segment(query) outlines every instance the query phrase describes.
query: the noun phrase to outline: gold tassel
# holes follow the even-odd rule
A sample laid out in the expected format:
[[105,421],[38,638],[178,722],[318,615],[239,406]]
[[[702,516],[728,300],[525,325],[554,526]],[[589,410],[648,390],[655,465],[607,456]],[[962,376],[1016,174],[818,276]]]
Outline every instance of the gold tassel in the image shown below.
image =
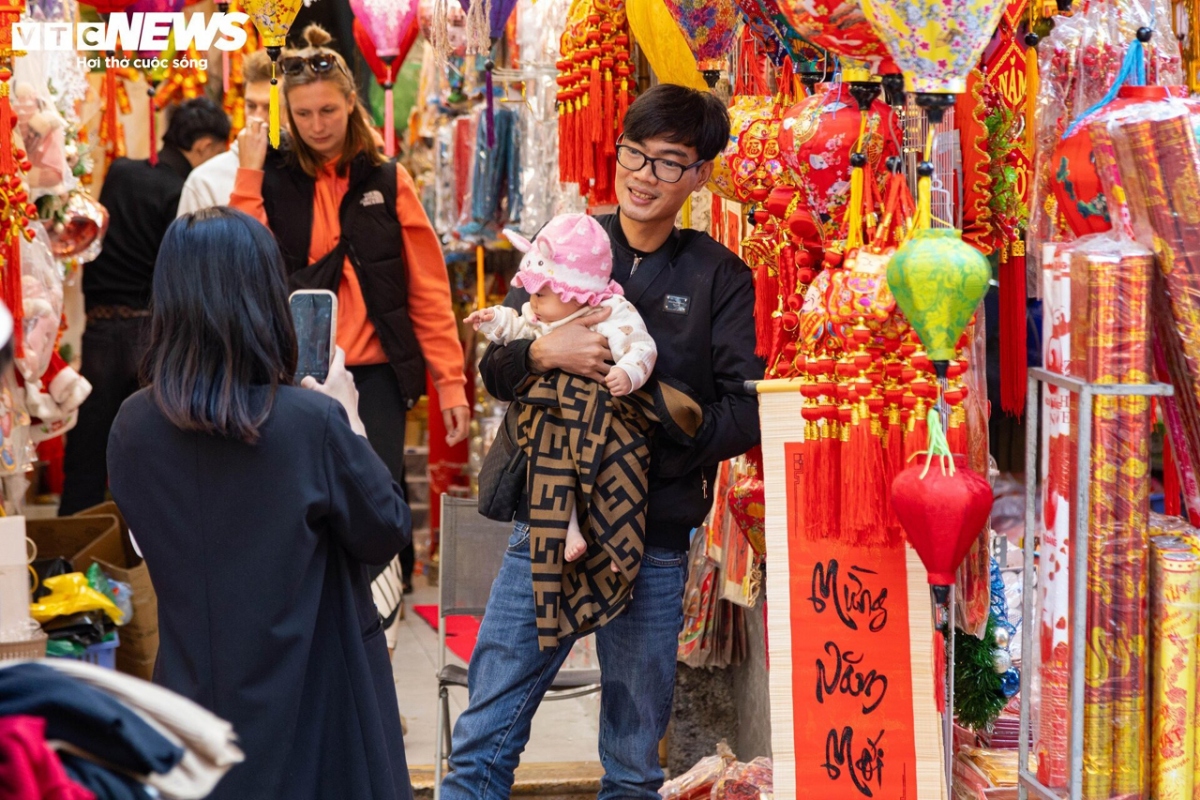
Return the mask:
[[[863,167],[853,167],[851,171],[849,204],[847,208],[846,217],[847,224],[846,253],[863,245],[863,201],[865,176]],[[853,152],[861,152],[865,154],[865,143],[868,120],[868,112],[861,112],[860,132]]]
[[272,66],[272,76],[270,84],[269,117],[269,134],[270,144],[277,149],[280,144],[280,104],[278,80],[275,75],[276,65],[273,61]]
[[1025,95],[1025,114],[1026,152],[1033,153],[1036,140],[1036,120],[1037,100],[1039,89],[1039,76],[1038,53],[1037,48],[1033,46],[1027,46],[1025,52],[1025,76],[1026,80]]
[[[931,229],[932,215],[932,202],[931,191],[932,177],[921,176],[918,181],[917,229],[926,230]],[[924,155],[924,160],[932,163],[935,125],[930,121],[927,140]]]

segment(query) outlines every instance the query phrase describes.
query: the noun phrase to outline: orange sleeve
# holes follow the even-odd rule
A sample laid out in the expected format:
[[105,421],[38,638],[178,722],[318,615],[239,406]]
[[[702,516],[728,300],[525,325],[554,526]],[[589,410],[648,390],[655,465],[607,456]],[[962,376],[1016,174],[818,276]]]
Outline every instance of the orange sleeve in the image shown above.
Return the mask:
[[464,358],[452,305],[449,279],[439,239],[424,210],[411,177],[404,167],[397,163],[397,190],[396,213],[402,228],[408,279],[408,309],[411,322],[437,391],[442,410],[468,405],[465,391]]
[[264,176],[264,171],[239,167],[236,174],[234,188],[228,205],[255,218],[265,226],[270,227],[266,213],[262,193],[262,187]]

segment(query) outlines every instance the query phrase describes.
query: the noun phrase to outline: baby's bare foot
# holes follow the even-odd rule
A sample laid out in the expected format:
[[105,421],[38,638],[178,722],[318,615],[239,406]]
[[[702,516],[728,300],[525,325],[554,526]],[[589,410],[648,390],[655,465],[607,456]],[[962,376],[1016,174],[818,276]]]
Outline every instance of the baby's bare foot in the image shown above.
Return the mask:
[[567,535],[565,551],[565,558],[567,562],[572,562],[580,558],[586,553],[587,547],[586,541],[578,531],[569,531]]

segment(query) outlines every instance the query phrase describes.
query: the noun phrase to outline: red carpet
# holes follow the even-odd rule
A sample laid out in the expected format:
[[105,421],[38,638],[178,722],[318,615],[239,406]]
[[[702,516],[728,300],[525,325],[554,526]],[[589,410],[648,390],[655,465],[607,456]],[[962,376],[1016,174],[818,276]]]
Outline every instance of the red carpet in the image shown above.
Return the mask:
[[[480,624],[477,618],[469,616],[448,616],[445,621],[446,627],[446,641],[448,649],[464,661],[469,661],[477,640]],[[412,610],[436,631],[438,627],[438,605],[415,605]]]

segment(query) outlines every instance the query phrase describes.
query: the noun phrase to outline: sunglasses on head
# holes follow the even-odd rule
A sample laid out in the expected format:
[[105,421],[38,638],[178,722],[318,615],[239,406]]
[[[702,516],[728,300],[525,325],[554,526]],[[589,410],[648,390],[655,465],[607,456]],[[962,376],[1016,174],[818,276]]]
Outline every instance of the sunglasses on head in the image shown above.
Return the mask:
[[295,76],[301,74],[306,68],[315,74],[325,74],[336,68],[345,71],[335,55],[318,53],[307,57],[297,56],[291,56],[283,58],[279,61],[280,68],[285,76]]

